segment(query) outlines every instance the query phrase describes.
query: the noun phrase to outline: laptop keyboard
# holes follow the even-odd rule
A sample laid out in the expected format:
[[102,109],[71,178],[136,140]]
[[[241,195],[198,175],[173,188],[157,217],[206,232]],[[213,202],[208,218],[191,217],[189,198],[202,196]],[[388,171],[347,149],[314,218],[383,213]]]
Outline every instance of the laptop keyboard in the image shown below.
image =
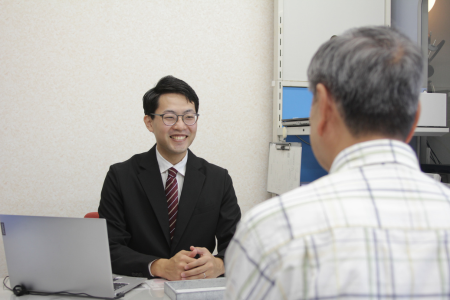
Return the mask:
[[114,290],[117,290],[129,284],[127,283],[118,283],[114,282],[113,285],[114,283]]

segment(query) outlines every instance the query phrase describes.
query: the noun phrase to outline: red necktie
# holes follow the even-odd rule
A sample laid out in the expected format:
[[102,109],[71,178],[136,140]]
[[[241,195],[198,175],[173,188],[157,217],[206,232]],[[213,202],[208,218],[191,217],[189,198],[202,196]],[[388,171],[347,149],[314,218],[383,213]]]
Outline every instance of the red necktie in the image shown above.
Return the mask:
[[168,175],[166,183],[165,192],[168,205],[169,217],[169,223],[170,237],[172,241],[174,235],[177,216],[178,206],[178,186],[176,176],[177,170],[172,167],[168,171]]

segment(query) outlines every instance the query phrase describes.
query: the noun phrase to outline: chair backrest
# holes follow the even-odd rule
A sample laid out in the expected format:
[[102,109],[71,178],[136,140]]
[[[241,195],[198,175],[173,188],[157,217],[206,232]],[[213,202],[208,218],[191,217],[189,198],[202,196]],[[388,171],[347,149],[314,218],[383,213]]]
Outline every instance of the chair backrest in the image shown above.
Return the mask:
[[87,213],[84,217],[85,218],[99,218],[99,216],[98,212],[91,212]]

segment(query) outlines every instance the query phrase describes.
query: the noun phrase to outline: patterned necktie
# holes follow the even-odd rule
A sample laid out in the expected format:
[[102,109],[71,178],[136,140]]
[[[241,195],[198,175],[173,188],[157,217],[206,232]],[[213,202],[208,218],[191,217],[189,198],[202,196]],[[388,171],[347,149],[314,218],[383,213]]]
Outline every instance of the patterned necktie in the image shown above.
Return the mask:
[[178,186],[176,176],[177,170],[172,167],[168,171],[168,175],[166,183],[165,192],[168,205],[169,217],[169,223],[170,237],[172,241],[174,235],[177,216],[178,206]]

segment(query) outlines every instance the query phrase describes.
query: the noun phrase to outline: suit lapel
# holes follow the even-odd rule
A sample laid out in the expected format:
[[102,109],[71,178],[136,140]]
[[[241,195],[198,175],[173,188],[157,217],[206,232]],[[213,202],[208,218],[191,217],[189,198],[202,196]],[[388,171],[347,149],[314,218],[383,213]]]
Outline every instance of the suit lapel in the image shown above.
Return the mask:
[[170,245],[168,211],[167,203],[159,167],[156,157],[156,144],[143,158],[140,163],[141,171],[138,176],[141,184],[154,211],[168,244]]
[[[189,150],[186,167],[186,171],[181,195],[178,210],[175,234],[171,244],[171,252],[173,252],[184,233],[199,198],[205,179],[205,175],[199,171],[201,164],[200,160]],[[188,248],[183,250],[189,250]]]

